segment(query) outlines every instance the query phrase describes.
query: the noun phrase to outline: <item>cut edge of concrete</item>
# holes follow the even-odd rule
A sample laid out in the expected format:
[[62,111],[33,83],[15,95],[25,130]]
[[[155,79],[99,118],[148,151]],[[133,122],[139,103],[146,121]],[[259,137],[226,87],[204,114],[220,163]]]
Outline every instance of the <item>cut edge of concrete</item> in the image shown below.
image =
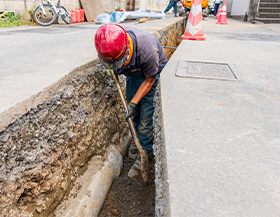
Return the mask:
[[154,121],[154,144],[155,166],[155,182],[156,186],[155,205],[155,213],[157,217],[166,216],[166,217],[170,216],[169,195],[168,177],[167,166],[166,146],[165,143],[165,133],[163,123],[162,107],[161,98],[161,79],[159,79],[159,82],[155,96],[154,103],[155,108]]

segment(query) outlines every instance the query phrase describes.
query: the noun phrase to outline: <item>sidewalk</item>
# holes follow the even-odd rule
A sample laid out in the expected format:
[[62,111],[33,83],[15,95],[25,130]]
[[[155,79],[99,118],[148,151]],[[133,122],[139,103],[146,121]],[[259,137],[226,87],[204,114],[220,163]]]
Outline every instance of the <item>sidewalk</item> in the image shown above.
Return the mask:
[[[280,177],[280,162],[279,158],[280,150],[280,60],[280,25],[256,25],[228,19],[228,25],[216,25],[217,20],[210,18],[203,22],[203,29],[206,36],[206,41],[183,41],[171,58],[161,75],[161,87],[162,107],[169,189],[169,201],[171,216],[216,216],[278,216],[280,212],[280,193],[279,189]],[[245,81],[240,82],[178,77],[175,74],[180,60],[186,60],[225,63],[233,64]]]

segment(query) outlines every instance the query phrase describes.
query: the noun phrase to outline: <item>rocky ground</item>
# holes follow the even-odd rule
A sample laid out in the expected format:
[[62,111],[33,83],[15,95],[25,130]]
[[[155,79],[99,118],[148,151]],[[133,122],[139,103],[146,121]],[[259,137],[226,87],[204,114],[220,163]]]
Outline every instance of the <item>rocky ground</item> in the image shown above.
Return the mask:
[[150,159],[149,164],[149,179],[147,184],[144,183],[141,174],[134,178],[129,178],[127,174],[134,161],[127,156],[126,156],[124,160],[124,164],[123,169],[120,176],[114,180],[105,200],[102,208],[100,212],[99,217],[119,216],[123,217],[130,216],[155,216],[155,174],[154,165],[155,163],[154,158]]

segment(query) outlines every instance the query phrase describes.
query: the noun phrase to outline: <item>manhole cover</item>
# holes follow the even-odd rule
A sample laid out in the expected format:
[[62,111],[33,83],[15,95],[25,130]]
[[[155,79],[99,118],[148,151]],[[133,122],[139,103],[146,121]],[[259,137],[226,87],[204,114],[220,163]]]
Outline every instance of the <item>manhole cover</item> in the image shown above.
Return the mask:
[[237,81],[243,81],[243,79],[233,65],[225,63],[203,62],[193,61],[180,60],[179,65],[177,69],[176,76],[183,77],[195,78],[212,79],[224,80]]

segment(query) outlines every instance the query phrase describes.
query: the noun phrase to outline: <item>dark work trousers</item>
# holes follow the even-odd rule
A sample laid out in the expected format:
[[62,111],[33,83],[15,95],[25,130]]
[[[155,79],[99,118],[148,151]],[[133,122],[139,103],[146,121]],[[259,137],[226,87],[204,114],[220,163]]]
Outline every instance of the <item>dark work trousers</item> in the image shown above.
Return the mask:
[[177,3],[173,2],[175,1],[170,1],[172,2],[169,2],[169,4],[165,10],[164,13],[168,12],[169,10],[173,7],[175,15],[177,14]]
[[217,14],[220,3],[215,3],[214,10],[214,16],[216,16],[216,14]]
[[[154,97],[159,78],[161,73],[157,73],[156,80],[152,88],[142,100],[136,105],[133,121],[137,134],[138,138],[139,138],[142,148],[147,151],[147,153],[151,152],[153,149],[153,123],[154,105],[153,107]],[[126,79],[126,93],[127,101],[130,102],[133,98],[140,86],[143,82],[145,80],[145,76],[142,74],[135,76],[128,76]]]

